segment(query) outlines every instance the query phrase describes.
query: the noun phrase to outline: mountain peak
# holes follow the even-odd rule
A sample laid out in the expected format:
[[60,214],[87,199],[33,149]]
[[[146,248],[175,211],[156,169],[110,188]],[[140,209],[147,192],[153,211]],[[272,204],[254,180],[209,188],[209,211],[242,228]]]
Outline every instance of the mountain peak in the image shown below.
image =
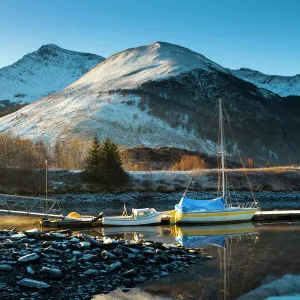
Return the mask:
[[0,69],[0,100],[8,100],[12,102],[18,102],[27,103],[32,102],[46,96],[51,93],[58,91],[66,87],[79,78],[104,59],[104,58],[95,54],[77,52],[64,49],[52,43],[50,44],[42,45],[39,49],[26,55],[12,65]]
[[228,70],[213,62],[202,55],[184,47],[165,42],[153,42],[155,43],[134,48],[130,48],[116,54],[108,58],[73,84],[72,87],[78,85],[83,86],[92,82],[94,86],[97,85],[97,89],[104,91],[126,88],[135,88],[144,83],[150,81],[158,81],[172,77],[193,70],[204,70],[209,72],[216,70],[225,73],[229,73]]

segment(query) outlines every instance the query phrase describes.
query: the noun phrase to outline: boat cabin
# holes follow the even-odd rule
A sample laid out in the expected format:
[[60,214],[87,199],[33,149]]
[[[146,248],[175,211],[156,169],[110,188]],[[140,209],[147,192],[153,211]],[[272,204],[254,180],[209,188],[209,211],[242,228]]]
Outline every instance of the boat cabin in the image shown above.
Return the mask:
[[148,209],[150,208],[145,208],[143,209],[132,209],[132,215],[134,219],[147,217],[153,214],[157,214],[157,212],[154,208]]

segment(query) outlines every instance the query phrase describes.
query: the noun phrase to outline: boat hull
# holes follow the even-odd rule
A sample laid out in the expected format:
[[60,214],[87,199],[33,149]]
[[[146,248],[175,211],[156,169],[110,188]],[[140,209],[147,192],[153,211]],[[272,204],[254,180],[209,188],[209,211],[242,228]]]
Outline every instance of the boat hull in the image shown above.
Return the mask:
[[39,221],[40,226],[45,227],[49,227],[53,228],[60,227],[68,228],[70,227],[77,228],[84,227],[82,228],[94,227],[98,227],[103,226],[102,222],[100,221],[99,220],[94,222],[90,221],[66,221],[62,220],[52,221],[46,222],[42,220]]
[[135,219],[131,217],[104,217],[103,220],[103,225],[106,226],[135,226],[155,224],[160,224],[162,215],[161,213],[160,213],[155,214],[155,215],[143,218],[139,218]]
[[255,214],[256,209],[241,209],[237,210],[235,209],[233,210],[227,210],[215,212],[183,213],[175,211],[172,211],[171,218],[171,223],[185,223],[206,224],[232,223],[245,222],[249,222]]

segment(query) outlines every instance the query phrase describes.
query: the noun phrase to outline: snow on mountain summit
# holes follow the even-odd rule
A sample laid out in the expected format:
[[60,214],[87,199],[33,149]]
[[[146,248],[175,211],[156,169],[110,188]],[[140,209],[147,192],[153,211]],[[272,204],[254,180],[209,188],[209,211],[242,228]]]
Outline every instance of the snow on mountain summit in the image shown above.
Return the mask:
[[114,90],[125,88],[128,89],[137,87],[141,84],[148,81],[157,81],[171,77],[195,69],[200,69],[208,71],[212,70],[216,70],[228,73],[226,69],[208,59],[204,56],[181,46],[176,45],[164,42],[156,42],[149,45],[127,49],[108,58],[70,86],[74,88],[79,86],[92,85],[103,91]]
[[259,87],[259,88],[263,88],[271,91],[283,97],[294,95],[295,96],[300,96],[300,74],[293,76],[286,76],[270,75],[264,74],[258,71],[253,70],[246,68],[242,68],[237,70],[232,70],[232,74],[237,77],[241,79],[249,82]]
[[49,94],[60,90],[66,87],[76,80],[104,59],[103,57],[93,54],[77,52],[63,49],[54,44],[42,45],[38,50],[28,54],[10,66],[4,67],[0,69],[0,100],[8,100],[11,102],[29,103],[44,97]]

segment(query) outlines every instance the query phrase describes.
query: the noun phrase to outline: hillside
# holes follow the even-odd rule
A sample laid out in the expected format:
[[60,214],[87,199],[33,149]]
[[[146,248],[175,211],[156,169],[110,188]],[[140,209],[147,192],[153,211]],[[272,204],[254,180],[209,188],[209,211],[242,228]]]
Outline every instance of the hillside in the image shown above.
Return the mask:
[[[276,164],[296,163],[298,159],[297,151],[300,143],[296,129],[300,122],[293,104],[289,104],[276,94],[235,77],[231,72],[201,55],[183,47],[163,42],[157,42],[150,45],[125,50],[106,59],[78,80],[62,91],[52,94],[10,115],[0,119],[0,132],[8,132],[32,139],[42,138],[52,146],[58,138],[66,139],[77,135],[84,139],[90,139],[96,132],[102,140],[109,135],[116,143],[129,147],[144,146],[153,147],[160,146],[175,147],[214,155],[217,151],[218,128],[216,114],[217,100],[221,97],[235,132],[235,136],[244,157],[252,157],[258,165],[270,160]],[[226,134],[227,144],[227,154],[233,159],[237,157],[237,150],[227,126]]]

